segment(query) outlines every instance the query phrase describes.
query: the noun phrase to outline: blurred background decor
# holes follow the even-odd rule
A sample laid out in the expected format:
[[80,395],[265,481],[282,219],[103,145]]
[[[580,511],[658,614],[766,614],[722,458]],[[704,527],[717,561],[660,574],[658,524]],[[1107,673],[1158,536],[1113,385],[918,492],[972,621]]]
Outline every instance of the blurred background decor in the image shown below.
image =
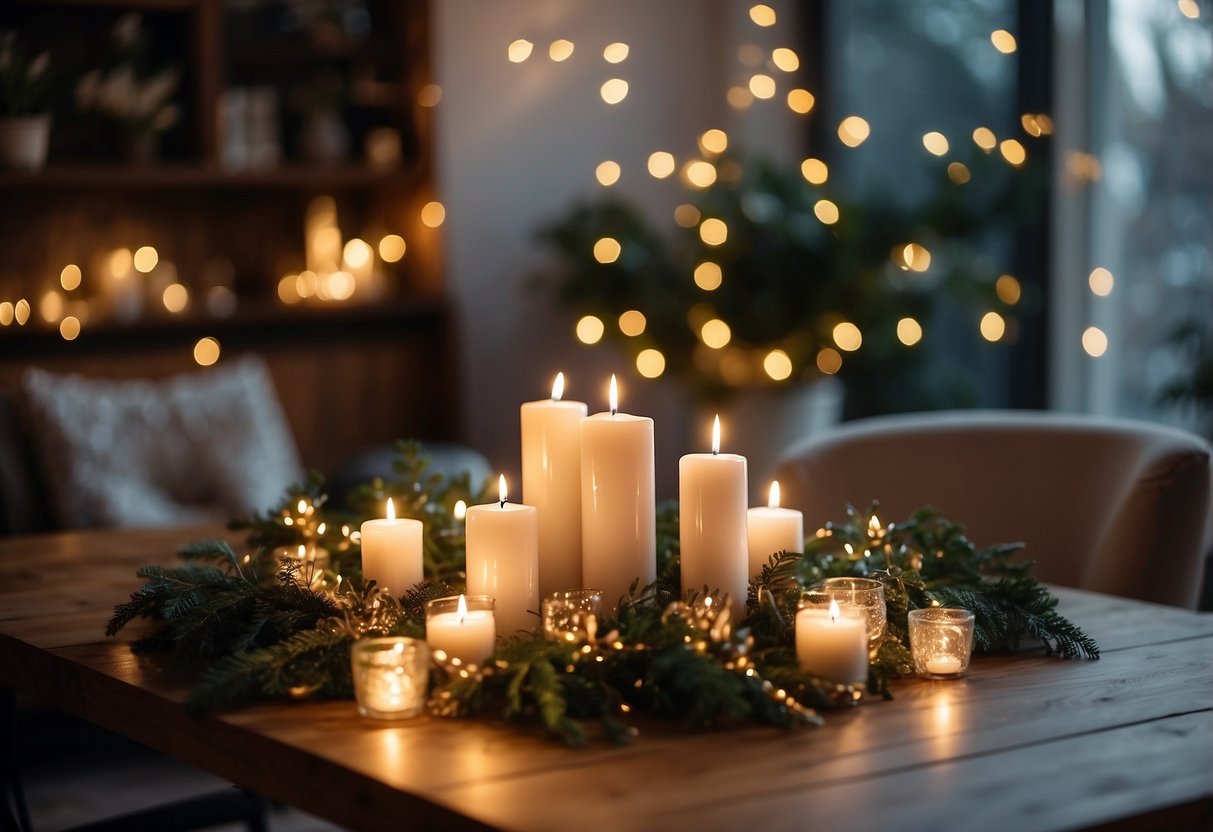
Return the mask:
[[45,165],[49,140],[51,121],[51,97],[50,52],[45,50],[31,56],[16,31],[0,31],[0,167],[14,170],[35,171]]

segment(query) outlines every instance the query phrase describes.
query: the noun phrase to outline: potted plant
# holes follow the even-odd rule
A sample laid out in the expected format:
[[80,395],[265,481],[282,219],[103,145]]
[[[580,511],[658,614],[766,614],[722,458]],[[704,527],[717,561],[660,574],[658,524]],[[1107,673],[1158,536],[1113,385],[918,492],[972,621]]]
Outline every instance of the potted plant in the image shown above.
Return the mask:
[[91,70],[79,79],[76,88],[76,101],[80,111],[96,113],[115,129],[128,159],[138,163],[151,162],[157,154],[160,136],[180,120],[181,110],[175,99],[180,74],[175,67],[153,68],[147,65],[148,40],[144,35],[140,14],[131,12],[119,18],[112,30],[113,54],[102,67]]
[[50,109],[49,52],[44,51],[31,58],[13,31],[0,32],[0,167],[11,169],[32,171],[40,169],[46,160],[51,120]]

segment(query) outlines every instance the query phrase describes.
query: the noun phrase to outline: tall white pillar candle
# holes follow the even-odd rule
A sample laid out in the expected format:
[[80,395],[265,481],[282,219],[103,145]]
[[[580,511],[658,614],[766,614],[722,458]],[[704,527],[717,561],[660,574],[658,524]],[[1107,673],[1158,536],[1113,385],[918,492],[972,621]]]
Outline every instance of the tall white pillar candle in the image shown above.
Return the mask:
[[542,598],[559,591],[582,587],[581,538],[581,459],[580,426],[587,413],[587,404],[575,401],[563,401],[564,374],[558,373],[550,399],[524,403],[520,407],[523,502],[538,509],[539,535],[539,593]]
[[828,609],[814,608],[799,609],[796,617],[795,642],[799,665],[802,671],[843,684],[858,684],[866,681],[868,673],[868,647],[866,619],[862,614],[842,614],[836,601],[831,601]]
[[803,512],[780,507],[780,491],[778,481],[773,481],[771,485],[768,507],[753,507],[748,510],[747,518],[749,562],[749,575],[752,579],[757,576],[772,554],[782,551],[802,553],[804,548]]
[[720,453],[720,424],[717,416],[713,430],[713,452],[683,455],[679,464],[680,502],[679,510],[682,590],[728,592],[734,621],[744,617],[748,581],[747,508],[747,459],[742,455]]
[[360,526],[363,581],[376,580],[379,586],[388,588],[394,596],[399,597],[423,580],[423,527],[421,521],[409,518],[396,518],[393,503],[390,497],[387,502],[386,519],[372,519],[366,521]]
[[497,632],[509,638],[518,630],[533,630],[540,622],[530,611],[539,612],[538,571],[538,513],[535,507],[507,502],[505,477],[499,478],[499,503],[470,506],[466,512],[466,558],[467,590],[469,595],[485,595],[494,598]]
[[610,389],[610,412],[594,414],[581,422],[582,585],[602,590],[604,609],[613,610],[637,578],[643,587],[656,579],[655,471],[653,419],[618,413],[618,394],[616,378],[612,375]]

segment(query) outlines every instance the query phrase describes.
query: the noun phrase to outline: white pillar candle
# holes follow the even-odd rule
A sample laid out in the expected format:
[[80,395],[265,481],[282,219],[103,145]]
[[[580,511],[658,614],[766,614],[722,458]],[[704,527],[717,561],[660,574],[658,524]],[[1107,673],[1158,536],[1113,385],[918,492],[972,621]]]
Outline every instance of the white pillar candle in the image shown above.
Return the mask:
[[749,563],[749,575],[752,579],[757,576],[772,554],[782,551],[802,553],[804,548],[803,512],[780,507],[780,491],[778,481],[772,481],[767,507],[753,507],[748,510],[747,519]]
[[401,596],[415,585],[423,580],[423,529],[421,521],[408,518],[396,518],[393,503],[389,497],[386,509],[386,519],[374,519],[365,521],[361,526],[362,569],[364,582],[375,580],[379,586],[387,588],[397,597]]
[[801,671],[844,684],[859,684],[867,681],[868,669],[868,648],[866,620],[862,615],[842,615],[837,602],[832,600],[827,611],[820,608],[807,608],[799,610],[796,617],[796,649]]
[[653,419],[618,412],[618,392],[616,378],[612,375],[610,387],[610,412],[594,414],[581,421],[582,585],[601,589],[605,611],[614,610],[635,579],[644,587],[656,579],[655,471]]
[[720,453],[720,423],[718,415],[714,421],[712,454],[697,453],[684,455],[679,464],[680,502],[679,508],[682,591],[720,591],[729,595],[734,621],[744,617],[748,581],[747,510],[747,459],[742,455]]
[[461,662],[482,665],[495,648],[496,632],[495,614],[492,608],[469,608],[466,597],[460,594],[456,609],[426,615],[426,641],[433,652],[442,651],[446,660],[457,659]]
[[539,535],[539,592],[541,597],[572,587],[582,587],[581,538],[581,460],[580,425],[588,410],[584,402],[563,401],[564,375],[558,373],[550,399],[524,403],[520,407],[523,502],[538,509]]
[[499,503],[470,506],[466,512],[466,565],[468,594],[486,595],[495,599],[496,620],[503,635],[512,636],[518,630],[533,630],[539,622],[530,612],[539,612],[538,571],[538,513],[535,507],[508,502],[504,475],[499,478]]

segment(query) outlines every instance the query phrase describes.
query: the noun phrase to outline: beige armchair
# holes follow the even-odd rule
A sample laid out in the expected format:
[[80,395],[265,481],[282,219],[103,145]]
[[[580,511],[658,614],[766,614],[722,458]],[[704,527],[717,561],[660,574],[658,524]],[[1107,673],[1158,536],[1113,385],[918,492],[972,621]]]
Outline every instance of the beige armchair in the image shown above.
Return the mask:
[[1213,537],[1213,471],[1209,444],[1193,434],[1142,422],[1030,411],[967,411],[882,417],[854,422],[810,439],[786,452],[777,472],[786,505],[804,510],[807,530],[839,516],[846,502],[860,507],[879,499],[882,520],[905,519],[915,508],[929,504],[967,527],[970,538],[979,545],[1022,540],[1044,581],[1194,609],[1198,599],[1203,565]]

